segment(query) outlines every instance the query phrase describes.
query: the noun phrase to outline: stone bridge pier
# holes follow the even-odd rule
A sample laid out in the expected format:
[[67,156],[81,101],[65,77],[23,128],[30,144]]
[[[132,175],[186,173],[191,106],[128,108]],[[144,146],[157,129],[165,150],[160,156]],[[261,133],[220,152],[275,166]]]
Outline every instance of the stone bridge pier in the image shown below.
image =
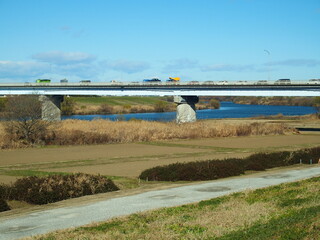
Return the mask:
[[38,97],[42,105],[42,118],[43,120],[52,121],[60,121],[61,119],[61,103],[63,100],[63,96],[61,95],[55,95],[51,96],[47,95],[42,95]]
[[199,102],[199,97],[197,96],[174,96],[174,101],[177,105],[177,109],[176,122],[179,123],[195,122],[197,118],[196,117],[196,111],[195,104]]

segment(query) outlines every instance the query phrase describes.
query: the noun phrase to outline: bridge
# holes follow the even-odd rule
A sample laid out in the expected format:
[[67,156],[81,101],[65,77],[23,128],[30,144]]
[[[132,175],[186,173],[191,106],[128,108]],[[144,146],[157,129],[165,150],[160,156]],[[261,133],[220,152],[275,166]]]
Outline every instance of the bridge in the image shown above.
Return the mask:
[[13,95],[39,95],[45,110],[42,118],[60,120],[60,104],[63,100],[63,96],[69,96],[73,95],[80,96],[174,96],[174,102],[177,103],[177,122],[191,122],[196,120],[195,109],[195,105],[198,101],[200,96],[314,96],[320,96],[320,84],[313,84],[308,82],[300,83],[296,83],[292,82],[284,84],[278,83],[266,83],[262,84],[256,83],[209,83],[195,83],[44,83],[4,84],[0,84],[0,96]]

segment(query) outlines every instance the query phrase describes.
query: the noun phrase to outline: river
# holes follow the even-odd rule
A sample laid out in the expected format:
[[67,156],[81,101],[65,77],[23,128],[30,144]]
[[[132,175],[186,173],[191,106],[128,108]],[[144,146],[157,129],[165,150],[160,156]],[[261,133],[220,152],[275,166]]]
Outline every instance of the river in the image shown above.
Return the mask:
[[[230,102],[221,102],[221,107],[218,109],[197,110],[197,119],[211,119],[234,118],[246,118],[260,116],[267,116],[281,114],[285,116],[303,115],[316,113],[316,109],[312,107],[298,106],[284,106],[262,105],[251,105],[237,104]],[[163,113],[138,113],[126,114],[104,115],[81,115],[63,116],[62,119],[78,119],[85,120],[104,119],[108,119],[113,121],[120,120],[126,120],[135,119],[151,121],[173,121],[176,116],[176,112],[165,112]]]

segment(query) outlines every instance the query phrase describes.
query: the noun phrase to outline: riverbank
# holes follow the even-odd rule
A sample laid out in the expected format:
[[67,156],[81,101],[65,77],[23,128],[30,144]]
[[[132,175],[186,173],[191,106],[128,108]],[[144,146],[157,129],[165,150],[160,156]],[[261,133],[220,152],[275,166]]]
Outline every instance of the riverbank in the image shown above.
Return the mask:
[[[218,109],[212,109],[198,110],[196,111],[197,119],[218,119],[241,118],[248,118],[257,117],[266,119],[270,118],[281,118],[283,119],[288,117],[293,118],[297,118],[297,116],[301,116],[313,114],[316,114],[316,109],[312,107],[294,106],[279,106],[257,105],[236,104],[232,102],[221,102]],[[120,114],[107,114],[81,115],[63,116],[62,119],[78,119],[85,120],[104,119],[108,119],[114,121],[135,120],[156,121],[167,122],[171,122],[175,121],[176,116],[176,112],[153,112],[151,113],[142,113]]]
[[[115,96],[101,97],[77,97],[73,96],[71,97],[66,97],[64,102],[62,104],[62,113],[65,115],[83,115],[106,114],[118,114],[141,113],[164,112],[176,112],[176,105],[173,101],[173,97],[153,97],[123,96],[119,97]],[[219,102],[211,98],[211,101],[205,98],[199,102],[196,106],[198,110],[203,109],[215,109],[219,108]]]
[[[103,97],[99,97],[95,96],[91,97],[77,97],[73,96],[71,97],[67,97],[62,105],[63,114],[68,115],[78,115],[111,114],[145,113],[156,112],[176,112],[176,104],[173,103],[173,97],[169,96],[165,97],[137,97],[127,96],[117,97],[113,96]],[[304,106],[310,107],[319,105],[319,99],[311,97],[256,97],[253,96],[249,97],[200,97],[199,101],[196,105],[197,110],[208,109],[219,109],[221,102],[233,102],[237,104],[254,105],[295,106]],[[1,101],[0,103],[0,111],[1,109]]]

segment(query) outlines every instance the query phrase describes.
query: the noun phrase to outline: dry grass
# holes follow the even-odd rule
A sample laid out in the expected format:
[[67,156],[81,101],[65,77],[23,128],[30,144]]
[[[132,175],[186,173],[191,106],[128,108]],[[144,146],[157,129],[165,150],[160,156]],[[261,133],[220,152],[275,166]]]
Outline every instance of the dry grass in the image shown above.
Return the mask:
[[[172,122],[129,121],[122,121],[96,120],[92,121],[74,120],[65,120],[52,126],[44,142],[50,145],[76,145],[93,144],[116,143],[126,143],[148,141],[168,140],[173,139],[194,139],[220,137],[251,136],[249,135],[275,135],[284,134],[291,131],[285,124],[279,123],[272,123],[260,122],[226,124],[219,121],[200,121],[193,123],[178,125]],[[4,148],[11,144],[6,143],[3,130],[0,123],[0,147]],[[12,143],[11,147],[18,147],[16,143]]]
[[226,124],[209,121],[199,121],[194,123],[179,125],[172,123],[153,122],[143,121],[122,121],[116,122],[105,120],[86,121],[74,120],[67,120],[61,122],[60,126],[54,130],[56,139],[55,143],[63,145],[66,144],[79,144],[102,143],[123,143],[147,141],[152,141],[176,139],[193,139],[219,137],[243,136],[256,135],[283,134],[290,130],[283,124],[260,123],[240,124]]
[[49,234],[47,234],[48,238],[41,238],[35,237],[29,239],[53,239],[57,240],[64,239],[112,239],[146,239],[155,240],[200,239],[209,239],[213,236],[218,237],[243,227],[252,225],[257,221],[267,221],[276,210],[272,204],[266,203],[255,203],[250,205],[243,200],[232,200],[222,204],[216,208],[209,206],[201,208],[195,205],[186,209],[181,208],[176,210],[173,208],[136,214],[130,216],[113,219],[113,222],[110,221],[106,222],[106,229],[97,231],[92,229],[99,229],[100,223],[90,225],[89,229],[82,229],[61,231],[63,234],[59,231]]

